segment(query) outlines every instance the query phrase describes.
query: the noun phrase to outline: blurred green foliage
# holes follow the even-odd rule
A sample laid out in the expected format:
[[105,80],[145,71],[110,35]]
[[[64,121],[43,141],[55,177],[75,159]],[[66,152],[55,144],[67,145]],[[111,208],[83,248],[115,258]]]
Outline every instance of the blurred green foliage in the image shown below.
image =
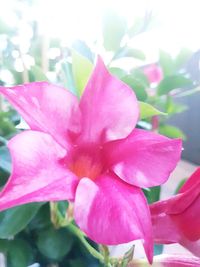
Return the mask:
[[[191,94],[198,85],[197,81],[191,79],[185,67],[192,54],[188,49],[182,49],[175,59],[164,51],[160,51],[158,62],[153,62],[162,71],[162,78],[155,83],[151,83],[144,71],[150,64],[145,64],[145,53],[138,48],[130,46],[132,39],[150,29],[154,23],[154,18],[150,12],[145,13],[144,17],[136,18],[131,25],[127,24],[126,20],[111,10],[107,10],[102,19],[102,51],[110,57],[106,62],[111,73],[116,76],[131,87],[140,102],[141,115],[138,127],[148,128],[173,138],[186,138],[180,129],[166,123],[169,117],[186,110],[185,106],[176,104],[175,100],[177,96]],[[15,41],[19,34],[17,28],[11,28],[0,18],[0,42],[4,45],[0,45],[0,84],[8,86],[27,82],[47,80],[65,86],[73,93],[80,96],[92,70],[96,53],[95,42],[91,48],[84,40],[75,40],[70,47],[62,46],[59,39],[45,37],[40,35],[36,21],[26,21],[33,33],[21,41],[29,44],[24,51],[21,43]],[[65,228],[57,229],[51,224],[49,203],[31,204],[10,209],[0,213],[0,249],[6,256],[9,267],[24,267],[37,261],[43,266],[54,263],[60,266],[78,267],[101,266],[88,253],[74,236]],[[19,116],[4,99],[0,98],[0,187],[4,185],[11,171],[11,159],[6,145],[8,140],[20,130],[16,128],[20,121]],[[161,188],[157,187],[144,192],[150,203],[159,199]],[[128,58],[131,62],[139,61],[134,68],[124,68],[120,60]],[[17,7],[15,13],[20,21],[21,15]],[[129,260],[130,253],[124,258],[124,262]],[[63,213],[66,213],[66,205],[63,205]]]

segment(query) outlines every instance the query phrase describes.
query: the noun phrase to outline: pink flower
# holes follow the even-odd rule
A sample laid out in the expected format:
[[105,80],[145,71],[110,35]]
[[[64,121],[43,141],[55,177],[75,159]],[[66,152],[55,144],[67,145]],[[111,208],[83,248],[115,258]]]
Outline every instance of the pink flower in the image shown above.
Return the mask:
[[186,182],[182,187],[179,192],[179,194],[167,200],[161,201],[155,203],[150,206],[152,216],[152,220],[154,233],[154,239],[156,243],[166,244],[173,243],[179,243],[185,247],[197,256],[200,256],[200,213],[199,215],[200,207],[200,167],[194,173]]
[[150,83],[158,83],[162,80],[163,76],[161,68],[155,64],[153,64],[148,66],[143,69],[144,74],[146,75]]
[[36,201],[50,201],[69,200],[74,202],[74,214],[76,222],[79,226],[90,238],[98,243],[112,245],[139,239],[143,240],[146,253],[150,262],[152,261],[152,228],[150,214],[147,202],[140,187],[149,187],[158,185],[166,181],[170,173],[175,167],[181,152],[181,140],[171,140],[166,137],[134,128],[138,119],[139,113],[138,105],[135,95],[131,89],[121,81],[109,74],[100,57],[79,103],[76,97],[64,89],[45,82],[32,83],[10,88],[0,88],[1,93],[5,95],[27,122],[31,129],[16,136],[9,143],[9,148],[12,156],[13,170],[10,178],[0,195],[0,210],[6,209],[13,206]]
[[200,259],[196,257],[187,256],[183,255],[167,255],[163,254],[154,257],[154,263],[151,265],[150,265],[144,260],[134,260],[130,263],[129,263],[128,267],[143,267],[147,266],[156,267],[184,267],[192,266],[190,267],[200,266]]

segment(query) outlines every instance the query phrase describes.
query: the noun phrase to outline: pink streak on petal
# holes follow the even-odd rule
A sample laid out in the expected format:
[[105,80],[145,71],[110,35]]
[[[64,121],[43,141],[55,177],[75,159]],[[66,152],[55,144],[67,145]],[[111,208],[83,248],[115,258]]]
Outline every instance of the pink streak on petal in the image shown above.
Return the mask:
[[76,177],[60,164],[60,160],[66,153],[66,151],[52,139],[52,137],[44,133],[33,131],[27,131],[18,135],[11,140],[8,145],[11,153],[13,166],[13,170],[9,180],[0,195],[0,210],[6,209],[18,205],[35,201],[62,200],[69,200],[73,199],[78,181]]
[[119,179],[113,174],[107,174],[96,179],[95,182],[87,178],[83,178],[78,185],[75,200],[75,220],[81,229],[93,240],[98,243],[108,245],[114,245],[128,242],[133,240],[142,239],[144,242],[144,247],[148,258],[151,263],[152,259],[152,232],[148,205],[143,194],[139,188],[129,185]]
[[68,146],[69,133],[73,132],[77,133],[80,129],[79,128],[79,123],[80,115],[78,111],[78,102],[77,98],[65,89],[55,85],[50,84],[46,82],[36,82],[8,88],[0,87],[0,91],[11,103],[26,121],[29,125],[32,130],[37,130],[48,133],[60,144],[64,146]]
[[80,101],[80,107],[82,114],[82,132],[80,138],[81,140],[93,142],[104,142],[109,140],[113,140],[126,137],[132,130],[134,128],[139,116],[139,109],[135,94],[128,86],[109,73],[100,57],[99,57],[95,68]]
[[135,129],[126,139],[112,142],[108,143],[105,149],[105,153],[107,156],[107,160],[111,166],[112,170],[122,179],[127,182],[136,186],[143,187],[150,187],[162,184],[167,180],[170,174],[176,166],[180,158],[182,145],[182,141],[179,139],[170,139],[161,135],[146,131],[137,129]]

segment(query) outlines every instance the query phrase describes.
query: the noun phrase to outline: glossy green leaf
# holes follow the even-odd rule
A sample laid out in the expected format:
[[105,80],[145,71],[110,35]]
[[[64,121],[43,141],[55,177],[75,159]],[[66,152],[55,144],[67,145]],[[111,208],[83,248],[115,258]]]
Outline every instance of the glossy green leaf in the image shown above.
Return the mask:
[[109,67],[109,72],[120,79],[127,75],[127,72],[124,70],[120,68],[112,67],[110,69]]
[[183,88],[187,87],[192,85],[192,81],[191,80],[187,78],[182,75],[173,75],[171,76],[166,77],[159,83],[158,88],[158,95],[163,95],[167,94],[174,89]]
[[86,58],[81,55],[75,51],[73,49],[72,54],[72,70],[74,78],[76,88],[79,96],[81,96],[86,85],[88,81],[93,68],[93,66],[91,62]]
[[31,264],[33,263],[33,259],[32,250],[29,244],[25,241],[20,239],[15,239],[17,240],[10,241],[8,244],[7,260],[8,264],[9,267],[26,267]]
[[0,212],[0,238],[9,238],[15,235],[24,229],[36,214],[43,203],[30,203],[32,204],[28,204],[21,206],[15,207],[2,212]]
[[127,28],[127,23],[125,19],[121,17],[113,10],[110,9],[106,11],[103,16],[102,26],[103,34],[103,41],[105,49],[109,51],[115,51],[120,47],[121,41],[126,32]]
[[166,113],[162,112],[155,108],[151,105],[147,103],[143,102],[139,102],[140,110],[140,119],[144,119],[157,115],[167,115]]
[[9,151],[7,147],[6,146],[2,146],[1,148],[0,146],[0,169],[1,169],[6,172],[9,173],[10,173],[11,169],[11,160]]
[[174,126],[166,124],[162,125],[160,125],[159,129],[159,133],[163,135],[165,135],[171,138],[183,138],[181,139],[186,140],[186,136],[182,131],[182,130]]
[[58,229],[49,228],[49,229],[39,232],[37,241],[37,245],[40,252],[46,257],[53,260],[60,260],[70,251],[72,246],[73,240],[71,236],[67,230],[63,228],[56,230]]
[[123,77],[121,80],[131,87],[134,91],[136,95],[138,100],[141,101],[142,101],[146,100],[147,96],[147,94],[145,89],[145,85],[141,82],[139,80],[135,79],[130,75],[126,75],[128,76]]
[[164,76],[166,76],[174,74],[175,70],[175,66],[174,61],[169,53],[168,53],[164,51],[160,50],[159,57],[159,62],[163,72]]
[[119,50],[118,50],[113,59],[117,59],[126,57],[137,58],[135,59],[145,60],[145,55],[143,51],[142,50],[126,47],[124,47]]

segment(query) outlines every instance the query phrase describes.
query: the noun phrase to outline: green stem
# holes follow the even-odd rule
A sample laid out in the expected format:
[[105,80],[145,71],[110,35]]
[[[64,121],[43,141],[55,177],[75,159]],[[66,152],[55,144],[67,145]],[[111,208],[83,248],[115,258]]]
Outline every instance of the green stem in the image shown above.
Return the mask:
[[92,256],[96,258],[102,263],[104,263],[104,259],[103,255],[102,255],[93,247],[89,244],[84,236],[84,235],[75,225],[71,224],[69,224],[67,228],[76,236],[77,236],[82,243]]

